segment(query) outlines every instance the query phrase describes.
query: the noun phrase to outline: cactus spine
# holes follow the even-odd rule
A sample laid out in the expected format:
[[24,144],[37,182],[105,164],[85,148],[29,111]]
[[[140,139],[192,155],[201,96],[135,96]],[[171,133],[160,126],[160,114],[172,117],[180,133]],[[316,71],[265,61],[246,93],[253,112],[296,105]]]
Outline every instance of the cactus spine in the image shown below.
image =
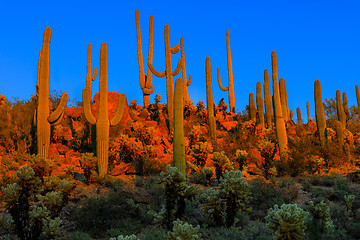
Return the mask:
[[37,127],[37,141],[38,155],[42,155],[46,158],[48,158],[49,149],[50,143],[50,124],[59,124],[63,115],[65,107],[68,100],[68,96],[67,92],[63,93],[59,104],[57,108],[53,113],[49,114],[49,61],[50,51],[51,31],[51,27],[46,27],[43,40],[43,45],[39,55],[38,70],[37,85],[37,89],[38,103],[35,115],[36,120],[35,124]]
[[262,93],[261,84],[258,80],[256,87],[257,92],[256,95],[256,101],[258,112],[259,120],[263,130],[265,127],[264,111],[263,106],[263,100]]
[[190,75],[188,81],[187,78],[186,72],[185,55],[184,46],[183,37],[181,37],[180,42],[181,53],[181,57],[183,60],[182,74],[183,88],[183,94],[184,102],[188,100],[189,100],[189,96],[188,87],[191,83],[192,79],[192,75]]
[[298,125],[302,125],[302,122],[301,111],[299,107],[297,107],[297,111],[296,109],[297,113]]
[[206,78],[207,106],[208,119],[210,128],[211,139],[214,152],[218,151],[217,150],[216,131],[216,125],[214,113],[214,109],[213,104],[214,106],[212,89],[211,68],[211,65],[210,58],[209,55],[206,59]]
[[173,148],[173,152],[174,164],[183,175],[186,176],[186,169],[185,150],[184,131],[183,110],[184,112],[183,103],[183,82],[181,78],[177,78],[175,83],[174,106],[174,131]]
[[235,103],[234,84],[233,80],[232,61],[231,57],[230,38],[230,32],[228,29],[227,32],[226,36],[227,54],[228,72],[229,86],[225,88],[222,86],[220,74],[220,68],[217,69],[217,74],[218,82],[219,86],[222,91],[228,91],[229,96],[229,100],[230,112],[236,113],[235,112]]
[[285,121],[289,121],[290,120],[288,104],[287,95],[286,87],[286,83],[284,79],[282,78],[280,78],[279,83],[280,96],[282,109],[283,116]]
[[311,120],[310,111],[309,103],[307,100],[307,110],[308,124]]
[[273,113],[272,102],[270,86],[269,79],[268,71],[266,68],[264,71],[264,95],[265,111],[268,128],[272,129]]
[[[152,73],[149,69],[149,66],[147,71],[147,75],[146,76],[144,71],[143,56],[142,49],[141,34],[140,21],[139,12],[137,8],[136,13],[136,18],[137,40],[137,52],[138,56],[139,70],[140,86],[143,92],[143,96],[144,108],[147,108],[150,104],[150,96],[155,90],[152,84]],[[151,14],[150,18],[149,29],[149,42],[148,57],[148,61],[152,63],[153,57],[153,17]]]
[[343,105],[346,118],[348,120],[350,119],[350,115],[348,103],[346,92],[343,92]]
[[252,120],[256,121],[256,112],[255,105],[254,94],[251,92],[249,95],[249,114],[250,120]]
[[106,43],[102,43],[101,47],[100,56],[100,71],[99,94],[99,106],[97,119],[92,113],[91,108],[91,102],[89,101],[91,89],[91,85],[87,87],[83,90],[83,103],[85,116],[88,122],[93,125],[96,125],[96,154],[98,158],[98,168],[100,177],[107,175],[108,165],[109,134],[109,127],[117,125],[120,121],[122,117],[124,111],[124,107],[126,102],[126,98],[124,94],[121,94],[118,103],[117,109],[114,118],[110,120],[108,114],[108,52]]
[[344,110],[343,103],[342,105],[341,93],[339,89],[337,89],[336,92],[336,97],[337,113],[338,119],[341,123],[344,129],[346,126],[346,118]]
[[150,70],[155,76],[160,77],[166,77],[167,100],[168,111],[170,126],[170,132],[173,132],[174,124],[173,120],[174,120],[173,114],[174,112],[173,107],[174,93],[173,80],[173,76],[175,76],[180,73],[181,68],[183,65],[183,60],[181,57],[175,70],[173,72],[172,69],[172,61],[171,54],[175,54],[179,52],[180,50],[180,45],[178,44],[175,46],[171,48],[170,44],[169,33],[169,26],[167,23],[164,28],[165,48],[165,50],[166,68],[164,72],[158,72],[153,66],[151,61],[150,63],[150,57],[148,60],[148,65]]
[[326,122],[324,110],[323,105],[321,88],[321,84],[319,80],[317,79],[314,84],[314,90],[315,108],[315,112],[317,127],[318,129],[321,146],[324,147],[326,143]]
[[287,135],[286,131],[285,122],[282,114],[282,110],[280,96],[278,81],[277,57],[277,56],[275,51],[273,51],[272,54],[272,68],[273,90],[273,98],[274,102],[276,133],[278,141],[280,157],[282,161],[287,159],[288,143]]

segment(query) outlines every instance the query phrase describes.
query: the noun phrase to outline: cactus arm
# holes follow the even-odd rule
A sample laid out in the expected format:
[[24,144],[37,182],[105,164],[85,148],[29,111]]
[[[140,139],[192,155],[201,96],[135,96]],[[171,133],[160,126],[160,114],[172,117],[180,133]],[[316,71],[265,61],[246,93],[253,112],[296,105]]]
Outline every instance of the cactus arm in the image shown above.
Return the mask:
[[150,88],[146,88],[142,89],[142,90],[144,94],[149,95],[154,93],[155,89],[152,85]]
[[[148,57],[148,62],[151,62],[152,64],[153,58],[153,15],[150,16],[149,25],[149,40]],[[152,73],[149,69],[149,66],[148,68],[146,80],[145,87],[148,88],[153,88],[152,83]]]
[[89,91],[87,88],[83,89],[83,108],[85,116],[87,120],[90,124],[94,125],[96,124],[96,120],[91,111],[91,105],[90,101],[87,101],[85,100],[89,98]]
[[178,62],[178,64],[176,68],[172,73],[172,76],[175,76],[180,73],[181,68],[182,69],[184,61],[183,62],[183,58],[180,58]]
[[48,122],[51,124],[53,124],[60,119],[61,119],[61,115],[62,116],[65,109],[66,103],[67,105],[68,97],[69,97],[67,93],[65,91],[62,95],[60,102],[58,106],[54,112],[50,114],[50,116],[48,118]]
[[142,90],[145,86],[145,77],[143,60],[142,45],[141,38],[140,19],[139,15],[139,11],[140,10],[136,9],[136,24],[137,42],[137,48],[138,60],[139,68],[140,86]]
[[110,126],[114,126],[118,124],[121,120],[123,116],[125,105],[127,100],[125,94],[121,94],[118,101],[117,109],[115,115],[111,121],[110,119]]
[[180,44],[178,44],[176,45],[170,49],[172,54],[176,54],[177,53],[180,51]]
[[35,107],[34,117],[33,122],[35,127],[37,127],[37,110]]
[[66,111],[62,111],[60,117],[53,122],[51,124],[55,126],[61,123],[62,117],[63,119],[64,113]]
[[224,91],[228,91],[229,89],[229,87],[224,88],[221,82],[220,68],[217,68],[217,76],[218,84],[221,90]]
[[148,65],[149,69],[155,76],[160,77],[164,77],[165,75],[165,71],[163,72],[159,72],[156,70],[154,68],[152,64],[153,63],[149,63]]
[[92,82],[93,81],[96,79],[97,75],[97,68],[94,68],[93,75],[91,78]]
[[190,75],[187,83],[187,86],[190,86],[192,79],[192,75]]

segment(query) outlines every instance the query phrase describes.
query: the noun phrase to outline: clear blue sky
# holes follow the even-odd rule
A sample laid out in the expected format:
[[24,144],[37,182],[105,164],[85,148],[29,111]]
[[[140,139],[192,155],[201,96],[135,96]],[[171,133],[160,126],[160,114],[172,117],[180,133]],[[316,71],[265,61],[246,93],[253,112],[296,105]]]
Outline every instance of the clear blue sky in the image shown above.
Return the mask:
[[[324,98],[335,97],[336,88],[347,92],[350,105],[356,104],[355,85],[360,83],[360,1],[308,1],[174,1],[119,1],[63,1],[2,1],[0,19],[1,36],[0,41],[0,93],[9,98],[29,99],[35,92],[38,56],[45,27],[49,25],[52,29],[50,60],[50,88],[68,92],[71,98],[81,99],[82,90],[85,86],[87,47],[90,42],[93,46],[93,67],[99,67],[100,43],[107,42],[109,52],[109,91],[125,93],[129,101],[135,99],[142,105],[142,94],[139,84],[139,78],[136,41],[135,10],[139,8],[141,21],[145,67],[147,59],[148,33],[149,16],[154,14],[154,65],[157,70],[163,71],[165,62],[164,49],[164,24],[170,24],[170,40],[172,46],[180,42],[180,37],[184,37],[187,73],[193,75],[193,82],[189,88],[190,98],[195,102],[206,99],[205,82],[205,56],[211,56],[214,99],[217,103],[222,97],[228,102],[228,94],[217,87],[216,68],[221,67],[223,85],[227,86],[226,29],[230,29],[234,80],[235,86],[236,109],[243,110],[248,102],[248,94],[256,91],[256,81],[263,81],[263,72],[266,67],[271,75],[271,51],[277,51],[279,76],[286,80],[290,110],[300,106],[304,119],[306,115],[306,101],[310,102],[312,116],[314,115],[313,88],[315,79],[320,79]],[[151,98],[152,103],[156,94],[161,94],[166,101],[165,79],[154,78],[155,93]],[[99,77],[93,83],[93,93],[97,92]],[[178,57],[173,57],[174,68]]]

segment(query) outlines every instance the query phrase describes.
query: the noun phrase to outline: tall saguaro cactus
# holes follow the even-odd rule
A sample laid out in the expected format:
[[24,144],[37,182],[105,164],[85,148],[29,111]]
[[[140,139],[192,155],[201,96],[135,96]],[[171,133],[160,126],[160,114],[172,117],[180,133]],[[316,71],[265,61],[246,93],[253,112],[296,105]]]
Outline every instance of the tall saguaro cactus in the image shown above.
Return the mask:
[[185,56],[184,44],[183,37],[181,37],[180,42],[181,53],[181,57],[183,60],[182,74],[183,88],[183,94],[184,102],[188,100],[189,100],[189,96],[188,87],[191,83],[192,79],[192,75],[189,76],[189,79],[187,79],[186,71]]
[[274,102],[276,133],[278,141],[280,157],[283,161],[287,159],[288,146],[288,142],[286,130],[285,123],[282,113],[282,110],[280,96],[278,80],[277,58],[276,52],[274,50],[271,55],[272,59],[272,69],[273,91],[273,98]]
[[282,109],[283,116],[285,121],[289,121],[290,120],[288,104],[287,93],[286,87],[286,83],[284,79],[282,78],[280,78],[279,83],[280,96]]
[[265,112],[266,118],[268,126],[268,128],[272,129],[273,113],[272,100],[270,87],[268,71],[266,68],[264,71],[264,94]]
[[357,84],[355,87],[356,92],[356,96],[357,100],[358,108],[360,108],[360,97],[359,88]]
[[183,110],[184,112],[183,103],[183,81],[181,78],[177,78],[175,83],[174,106],[174,131],[173,148],[173,152],[174,164],[183,175],[186,176],[186,167],[185,150],[184,131]]
[[317,79],[314,84],[314,90],[315,108],[315,112],[317,127],[318,129],[321,146],[324,147],[326,143],[326,122],[324,110],[323,105],[321,88],[321,84],[319,80]]
[[235,112],[235,102],[234,85],[233,78],[232,61],[231,57],[230,38],[230,32],[231,31],[227,30],[226,38],[227,52],[228,73],[228,77],[229,83],[228,87],[225,88],[222,86],[220,74],[220,68],[217,69],[217,74],[218,82],[219,86],[222,91],[228,91],[229,96],[229,100],[230,112],[236,113]]
[[343,107],[346,117],[347,121],[348,120],[350,119],[350,115],[348,103],[346,92],[343,92],[343,105],[344,109]]
[[210,129],[210,130],[212,145],[215,153],[217,150],[216,131],[216,125],[214,111],[214,106],[212,88],[211,69],[211,65],[210,58],[209,55],[206,59],[206,82],[207,108],[208,118]]
[[339,89],[337,89],[336,92],[336,97],[337,113],[338,119],[341,123],[344,129],[346,126],[346,118],[344,110],[343,103],[342,105],[341,93]]
[[166,68],[164,72],[158,72],[153,66],[152,62],[150,62],[150,57],[148,60],[148,65],[150,70],[155,76],[160,77],[166,77],[167,100],[168,112],[169,116],[170,128],[171,133],[173,130],[174,125],[173,120],[174,120],[173,115],[173,103],[174,97],[173,76],[176,76],[180,71],[183,65],[183,60],[181,57],[175,70],[173,72],[172,69],[172,61],[171,54],[175,54],[179,52],[180,50],[180,45],[178,44],[173,47],[170,46],[169,30],[169,26],[167,23],[164,28],[165,48]]
[[255,103],[254,94],[251,92],[249,95],[249,114],[250,120],[252,120],[256,121],[256,114]]
[[99,94],[99,102],[98,117],[94,116],[91,110],[91,101],[89,101],[91,89],[91,85],[86,87],[83,91],[83,103],[85,116],[88,122],[93,125],[96,125],[96,154],[98,158],[98,167],[99,175],[102,177],[107,174],[108,166],[109,135],[109,127],[117,125],[120,121],[123,115],[126,99],[125,94],[121,94],[118,103],[116,112],[114,117],[110,121],[108,113],[108,52],[106,43],[102,43],[101,47],[100,56],[100,71]]
[[50,143],[50,124],[59,124],[63,115],[65,107],[68,100],[68,96],[67,92],[63,93],[59,104],[57,108],[53,113],[49,114],[49,63],[50,51],[51,31],[51,27],[46,27],[43,40],[43,45],[39,55],[38,71],[37,84],[37,91],[38,103],[35,115],[35,124],[37,128],[37,146],[39,155],[44,155],[45,158],[48,158],[48,155]]
[[257,92],[256,93],[256,101],[258,112],[260,124],[261,124],[263,130],[265,127],[264,111],[263,102],[262,91],[261,87],[261,83],[262,82],[258,81],[256,87]]
[[[147,71],[147,75],[146,76],[144,70],[143,57],[142,48],[141,33],[140,22],[139,11],[137,8],[136,13],[136,18],[137,40],[137,49],[139,68],[140,86],[143,92],[143,96],[144,108],[147,108],[150,104],[150,95],[154,93],[155,90],[152,84],[152,73],[149,69],[149,66]],[[153,57],[153,17],[151,14],[150,18],[149,29],[149,41],[148,58],[148,62],[152,63]]]
[[307,112],[308,124],[311,120],[310,111],[309,103],[307,100]]

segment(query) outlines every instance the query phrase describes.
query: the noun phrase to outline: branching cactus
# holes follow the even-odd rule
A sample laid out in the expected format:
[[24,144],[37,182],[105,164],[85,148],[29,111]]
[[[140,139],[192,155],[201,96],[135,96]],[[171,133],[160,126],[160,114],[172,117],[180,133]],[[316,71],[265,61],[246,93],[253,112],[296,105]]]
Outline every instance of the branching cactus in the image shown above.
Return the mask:
[[125,94],[121,94],[118,103],[117,109],[114,117],[110,121],[108,114],[108,52],[106,43],[102,43],[101,47],[100,56],[100,73],[99,96],[99,102],[98,117],[94,116],[91,110],[91,102],[88,100],[90,99],[91,85],[83,90],[83,103],[85,116],[88,122],[93,125],[96,125],[96,154],[98,158],[98,166],[99,176],[102,177],[107,174],[108,164],[109,136],[109,127],[117,125],[120,121],[123,115],[124,109],[126,102],[126,98]]
[[257,92],[256,93],[256,101],[258,112],[259,120],[263,130],[265,127],[265,121],[264,112],[263,101],[261,85],[261,82],[258,81],[256,87]]
[[288,142],[286,130],[285,123],[282,113],[282,110],[280,98],[278,79],[277,60],[277,56],[275,51],[273,51],[272,54],[272,68],[273,90],[273,96],[275,117],[276,133],[279,147],[279,151],[281,160],[287,160]]
[[317,127],[319,134],[320,142],[322,147],[324,147],[326,143],[326,122],[324,110],[323,105],[321,88],[321,84],[319,80],[317,79],[314,84],[314,90],[315,108],[315,112]]
[[302,122],[301,111],[299,107],[298,106],[296,112],[297,110],[297,116],[298,122],[297,120],[298,125],[302,125]]
[[273,113],[272,100],[270,87],[268,71],[266,68],[264,71],[264,97],[265,109],[266,121],[267,119],[268,128],[271,129],[273,125]]
[[183,37],[181,37],[180,42],[181,53],[181,57],[183,60],[182,74],[183,86],[183,93],[184,103],[186,102],[184,101],[190,100],[189,97],[188,87],[191,83],[192,79],[192,75],[189,76],[189,79],[187,79],[186,70],[185,57],[184,44]]
[[280,97],[282,109],[282,111],[284,119],[286,122],[290,120],[288,104],[287,96],[286,83],[284,79],[282,78],[280,78],[279,83]]
[[310,111],[309,103],[307,100],[307,112],[308,124],[311,120]]
[[166,68],[164,72],[159,72],[154,68],[152,62],[149,60],[153,58],[148,58],[148,66],[150,70],[155,76],[160,77],[166,77],[167,100],[168,111],[170,126],[170,132],[172,132],[174,127],[174,121],[173,123],[174,118],[173,113],[174,113],[173,106],[174,87],[172,86],[174,85],[173,80],[173,76],[176,76],[180,71],[183,66],[183,59],[181,58],[179,59],[178,64],[175,70],[173,72],[172,69],[172,61],[171,54],[175,54],[179,52],[180,50],[180,45],[178,44],[173,47],[170,46],[169,30],[169,26],[167,23],[164,28],[165,46],[165,48]]
[[184,125],[183,114],[184,110],[183,105],[183,81],[178,77],[175,83],[174,106],[174,129],[173,146],[173,150],[174,166],[186,177],[186,167],[185,152],[184,129]]
[[337,113],[338,119],[341,123],[344,129],[346,126],[346,116],[344,110],[343,103],[342,105],[341,93],[339,89],[337,89],[336,92],[336,97]]
[[217,151],[216,129],[216,125],[214,111],[214,106],[212,89],[211,70],[211,66],[210,57],[206,57],[206,82],[207,108],[208,118],[210,129],[211,138],[212,146],[214,151]]
[[230,32],[231,31],[227,30],[226,38],[227,52],[228,73],[229,84],[228,87],[225,88],[222,86],[220,74],[220,68],[217,69],[217,73],[218,81],[219,86],[222,91],[228,91],[229,93],[229,101],[230,111],[235,113],[235,103],[234,84],[233,80],[232,61],[231,57],[230,38]]
[[346,120],[349,120],[350,119],[350,115],[348,103],[347,96],[346,92],[343,92],[343,103],[344,111],[346,116]]
[[249,114],[250,120],[252,120],[256,121],[256,113],[255,104],[254,95],[255,94],[251,93],[249,95]]
[[[147,75],[145,75],[144,68],[143,58],[142,47],[141,33],[140,22],[139,11],[137,8],[136,13],[136,18],[137,40],[137,49],[139,68],[140,86],[143,93],[144,108],[147,108],[150,104],[150,95],[154,93],[155,90],[152,84],[152,73],[149,69],[149,66],[147,71]],[[151,14],[150,18],[149,29],[149,41],[148,58],[148,62],[152,63],[153,57],[153,17]]]
[[66,104],[68,100],[68,95],[65,91],[62,96],[59,104],[56,110],[50,114],[49,111],[49,61],[50,51],[51,29],[49,26],[45,30],[43,41],[43,45],[39,55],[38,69],[37,84],[37,91],[38,103],[34,118],[34,122],[37,127],[37,141],[38,155],[42,155],[48,158],[48,155],[50,143],[50,124],[59,124],[62,118]]

